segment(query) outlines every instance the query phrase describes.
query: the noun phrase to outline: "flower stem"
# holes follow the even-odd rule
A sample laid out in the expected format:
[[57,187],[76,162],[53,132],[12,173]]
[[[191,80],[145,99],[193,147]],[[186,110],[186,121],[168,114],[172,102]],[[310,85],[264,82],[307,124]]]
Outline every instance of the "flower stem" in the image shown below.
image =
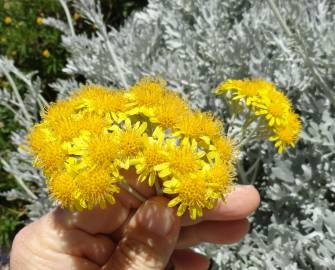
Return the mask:
[[161,196],[163,193],[160,185],[157,180],[156,178],[155,184],[156,194],[157,196]]
[[142,203],[146,201],[147,199],[144,197],[134,189],[126,182],[119,182],[119,186],[135,197],[137,199],[142,202]]
[[67,19],[68,25],[69,26],[72,37],[76,36],[75,35],[75,32],[74,27],[72,21],[71,15],[67,5],[65,1],[63,0],[59,0],[59,1],[63,8]]
[[2,66],[2,70],[5,76],[10,84],[16,98],[19,106],[25,118],[26,118],[27,128],[31,127],[32,123],[31,116],[28,111],[25,104],[24,103],[19,92],[15,83],[9,72],[3,67]]
[[[16,175],[14,178],[17,183],[27,194],[31,199],[35,200],[39,199],[38,198],[29,188],[24,182],[21,178]],[[13,174],[14,175],[10,165],[3,159],[1,159],[1,163],[4,165],[4,169]]]

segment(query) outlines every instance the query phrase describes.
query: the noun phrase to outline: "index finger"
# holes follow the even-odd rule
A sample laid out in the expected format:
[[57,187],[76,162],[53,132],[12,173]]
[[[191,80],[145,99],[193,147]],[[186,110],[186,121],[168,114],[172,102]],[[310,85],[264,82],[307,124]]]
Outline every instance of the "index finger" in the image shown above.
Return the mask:
[[225,202],[221,200],[218,203],[214,208],[209,210],[205,210],[203,216],[195,220],[191,220],[187,214],[181,217],[182,226],[187,226],[199,223],[206,220],[217,221],[226,221],[243,219],[252,214],[256,210],[260,203],[260,196],[258,192],[254,186],[250,185],[240,185],[235,188],[235,190],[228,195]]
[[[128,216],[133,208],[138,208],[142,203],[127,191],[121,188],[119,193],[114,196],[116,196],[116,200],[115,204],[108,203],[104,209],[97,206],[90,210],[84,209],[79,212],[72,212],[68,210],[59,208],[54,213],[57,222],[70,229],[79,229],[91,234],[110,234],[112,233],[128,220]],[[144,197],[151,197],[153,193],[153,189],[148,187],[145,183],[138,182],[136,173],[134,169],[131,169],[127,171],[121,171],[130,186]]]
[[66,209],[57,208],[54,213],[54,218],[56,219],[57,223],[68,229],[79,229],[86,232],[94,235],[95,234],[103,233],[104,234],[109,234],[116,230],[120,226],[124,223],[127,218],[131,208],[126,207],[118,201],[114,205],[109,204],[103,209],[96,207],[91,210],[83,210],[79,212],[72,212]]

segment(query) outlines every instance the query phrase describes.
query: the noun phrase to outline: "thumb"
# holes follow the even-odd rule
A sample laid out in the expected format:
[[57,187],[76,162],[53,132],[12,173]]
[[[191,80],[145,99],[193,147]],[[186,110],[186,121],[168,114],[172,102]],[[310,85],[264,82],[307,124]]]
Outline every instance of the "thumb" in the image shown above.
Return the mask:
[[178,238],[180,227],[180,222],[173,209],[167,207],[168,199],[161,197],[154,197],[144,203],[137,211],[128,224],[124,237],[119,243],[110,259],[102,269],[107,270],[163,270],[167,264],[174,249]]

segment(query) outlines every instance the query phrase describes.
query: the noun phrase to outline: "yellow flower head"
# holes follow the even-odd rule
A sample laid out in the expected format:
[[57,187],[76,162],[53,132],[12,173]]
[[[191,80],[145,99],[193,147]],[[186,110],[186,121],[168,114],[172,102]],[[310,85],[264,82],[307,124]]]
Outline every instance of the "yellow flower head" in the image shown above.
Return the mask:
[[48,186],[49,192],[52,198],[59,202],[61,207],[64,208],[68,208],[72,210],[76,210],[77,209],[79,204],[78,203],[76,196],[78,196],[78,189],[76,183],[72,177],[66,173],[62,173],[64,174],[59,174],[53,175],[48,183]]
[[283,125],[279,126],[274,129],[274,135],[269,138],[270,141],[275,141],[275,145],[278,149],[278,153],[281,154],[287,146],[295,147],[295,145],[298,139],[300,131],[301,131],[301,123],[297,114],[290,112],[287,118],[287,122]]
[[60,100],[56,103],[52,103],[46,108],[42,111],[41,115],[44,121],[49,122],[59,122],[60,117],[61,118],[68,118],[72,116],[72,115],[76,113],[76,109],[74,104],[70,101]]
[[208,113],[196,112],[189,112],[180,119],[176,125],[177,129],[176,135],[180,134],[188,138],[195,139],[201,139],[209,145],[210,140],[218,137],[222,134],[223,130],[223,124],[219,121],[215,119],[212,115]]
[[43,25],[44,23],[44,19],[41,17],[37,17],[36,19],[36,23],[39,25]]
[[153,109],[153,114],[150,118],[150,121],[154,123],[158,123],[162,128],[167,129],[176,129],[176,125],[185,115],[188,111],[188,106],[176,93],[172,92],[167,92],[164,96],[159,102]]
[[79,12],[75,12],[73,16],[74,20],[76,21],[80,19],[81,17],[80,13]]
[[77,104],[77,108],[78,108],[104,115],[107,113],[113,113],[126,112],[130,108],[128,99],[124,91],[113,91],[105,87],[94,85],[84,86],[77,92],[73,96],[74,100]]
[[229,91],[233,91],[233,100],[244,100],[248,106],[253,104],[262,93],[274,88],[274,86],[272,83],[259,79],[255,80],[229,80],[220,84],[218,88],[215,90],[218,95],[227,93]]
[[67,158],[67,156],[66,152],[62,147],[62,145],[61,141],[57,140],[53,140],[52,142],[49,142],[44,145],[44,147],[39,149],[35,159],[34,164],[37,167],[42,168],[44,169],[46,174],[50,174],[54,171],[61,171],[64,166],[64,163]]
[[116,158],[118,158],[118,146],[115,142],[114,136],[109,133],[101,133],[81,132],[80,136],[73,139],[71,143],[64,145],[70,155],[74,155],[78,157],[83,162],[82,166],[88,167],[92,167],[99,166],[103,168],[111,167]]
[[203,215],[203,208],[211,209],[214,205],[215,196],[210,189],[206,180],[202,175],[197,174],[193,175],[186,175],[164,182],[164,187],[163,192],[167,194],[178,194],[168,204],[169,208],[178,205],[177,215],[179,216],[183,215],[186,210],[189,209],[190,218],[194,220],[195,219]]
[[50,57],[50,53],[48,49],[46,49],[42,51],[42,55],[43,57],[48,58]]
[[34,126],[30,132],[27,137],[27,142],[30,146],[31,150],[36,154],[40,151],[42,151],[45,145],[48,144],[52,143],[55,139],[53,135],[47,127],[46,123],[42,123]]
[[256,106],[255,113],[257,115],[264,115],[268,122],[270,126],[283,124],[286,120],[291,109],[291,104],[287,97],[282,93],[274,89],[269,91],[264,95],[262,96]]
[[103,132],[107,125],[107,120],[93,113],[87,113],[82,115],[78,115],[66,118],[61,116],[56,120],[52,122],[48,122],[50,129],[55,134],[63,141],[68,141],[75,137],[78,137],[81,131],[84,130],[94,133],[98,133]]
[[109,170],[96,168],[91,170],[86,171],[78,175],[75,179],[78,189],[78,198],[79,204],[82,208],[86,208],[91,209],[98,204],[101,208],[105,208],[108,202],[112,204],[115,203],[114,193],[119,192],[119,188],[114,184],[118,181],[110,174]]
[[184,140],[181,145],[177,146],[174,140],[170,140],[167,146],[167,154],[168,158],[167,165],[163,166],[159,172],[159,176],[163,178],[170,175],[177,175],[195,173],[200,170],[203,164],[202,157],[206,154],[202,151],[199,151],[196,143],[191,144],[188,140]]
[[132,160],[137,158],[140,151],[144,148],[145,142],[147,138],[144,133],[147,127],[147,122],[140,123],[139,121],[132,125],[131,121],[128,117],[124,122],[124,125],[121,129],[118,125],[113,125],[110,129],[115,137],[116,142],[119,147],[119,158],[117,161],[122,168],[128,169],[131,164]]
[[13,21],[11,17],[7,16],[4,18],[4,22],[6,25],[10,25],[12,22]]
[[134,102],[138,106],[143,109],[147,109],[154,106],[160,102],[164,96],[166,83],[159,79],[145,78],[130,88],[130,94]]
[[221,136],[223,137],[216,138],[213,142],[213,143],[209,148],[208,158],[211,159],[215,159],[230,163],[236,163],[236,162],[239,157],[239,151],[234,140],[226,136]]
[[152,136],[148,138],[146,142],[145,147],[137,159],[134,159],[134,163],[136,168],[136,171],[139,176],[139,181],[144,182],[142,181],[148,180],[149,186],[153,186],[156,180],[158,172],[163,169],[167,167],[167,163],[168,158],[167,157],[166,148],[164,145],[165,134],[158,126],[154,132]]
[[216,194],[217,198],[224,199],[229,192],[231,192],[233,184],[236,174],[235,167],[231,164],[233,163],[218,161],[211,165],[205,172],[207,176],[208,182],[213,191],[214,194]]

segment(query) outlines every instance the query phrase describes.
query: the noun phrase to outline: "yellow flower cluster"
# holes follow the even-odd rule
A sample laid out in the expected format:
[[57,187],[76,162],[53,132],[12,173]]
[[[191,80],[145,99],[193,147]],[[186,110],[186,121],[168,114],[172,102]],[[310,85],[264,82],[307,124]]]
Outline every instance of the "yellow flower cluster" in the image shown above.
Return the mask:
[[34,164],[44,171],[51,196],[59,202],[62,206],[73,210],[90,209],[97,205],[103,207],[108,203],[114,203],[121,186],[128,185],[121,172],[134,167],[138,176],[138,181],[145,182],[150,186],[154,185],[170,198],[169,207],[178,206],[178,216],[182,215],[188,209],[192,220],[200,216],[204,208],[212,208],[219,199],[224,199],[233,186],[235,175],[235,164],[238,154],[234,141],[224,135],[223,124],[210,114],[192,110],[180,96],[168,89],[165,81],[155,78],[145,78],[126,90],[112,90],[98,85],[83,86],[66,100],[61,100],[49,106],[42,114],[42,122],[34,126],[28,137],[30,148],[35,157]]
[[293,110],[290,100],[281,92],[277,90],[274,84],[260,79],[254,80],[229,80],[220,84],[216,91],[217,95],[226,94],[233,101],[239,102],[246,106],[253,114],[257,119],[262,120],[265,125],[267,137],[270,141],[275,141],[275,146],[277,147],[280,154],[289,146],[294,147],[298,139],[301,128],[301,123],[298,115]]

